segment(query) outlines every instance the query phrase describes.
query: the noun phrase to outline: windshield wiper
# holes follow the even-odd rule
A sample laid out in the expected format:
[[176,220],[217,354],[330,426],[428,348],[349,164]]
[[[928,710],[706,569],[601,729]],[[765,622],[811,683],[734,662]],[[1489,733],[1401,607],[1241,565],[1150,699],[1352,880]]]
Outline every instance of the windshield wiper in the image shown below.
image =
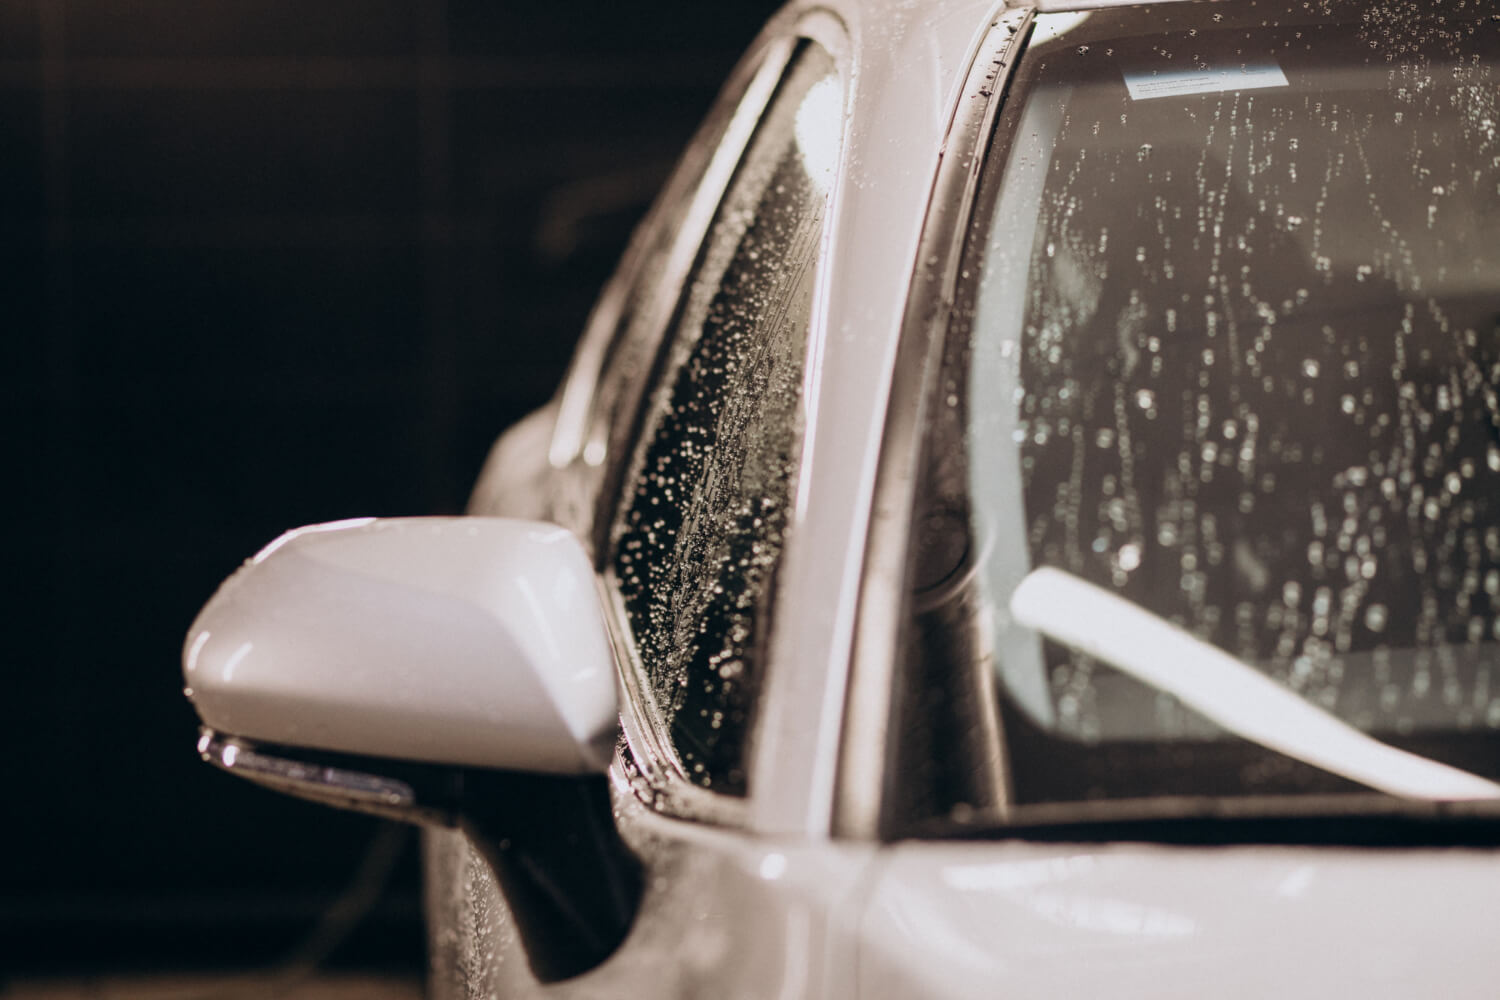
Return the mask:
[[1061,570],[1045,566],[1029,573],[1012,595],[1009,608],[1015,621],[1110,665],[1154,688],[1170,694],[1227,731],[1282,754],[1397,797],[1426,801],[1468,801],[1500,799],[1500,784],[1462,770],[1382,743],[1306,700],[1240,660],[1136,604]]

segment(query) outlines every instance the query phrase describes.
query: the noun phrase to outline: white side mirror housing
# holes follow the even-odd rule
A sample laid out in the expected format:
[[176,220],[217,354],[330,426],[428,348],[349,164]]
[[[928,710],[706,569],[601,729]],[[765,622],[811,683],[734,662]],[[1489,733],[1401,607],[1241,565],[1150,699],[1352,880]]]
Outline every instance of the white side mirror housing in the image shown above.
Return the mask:
[[615,669],[592,567],[577,538],[557,526],[493,517],[365,519],[310,526],[288,532],[264,549],[225,582],[194,621],[184,648],[184,672],[189,696],[206,726],[235,736],[289,746],[427,763],[564,775],[599,773],[608,769],[619,728]]

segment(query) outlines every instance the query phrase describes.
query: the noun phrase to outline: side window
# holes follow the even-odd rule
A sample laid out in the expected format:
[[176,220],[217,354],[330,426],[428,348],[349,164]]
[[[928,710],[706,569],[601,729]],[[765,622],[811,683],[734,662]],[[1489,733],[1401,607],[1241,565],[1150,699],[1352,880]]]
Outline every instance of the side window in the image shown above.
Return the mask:
[[744,757],[749,716],[758,687],[769,596],[789,517],[801,444],[800,395],[823,221],[840,134],[842,96],[832,59],[823,49],[805,41],[789,65],[726,192],[687,284],[669,332],[667,364],[653,393],[613,531],[611,559],[641,666],[684,772],[697,784],[731,794],[745,793]]

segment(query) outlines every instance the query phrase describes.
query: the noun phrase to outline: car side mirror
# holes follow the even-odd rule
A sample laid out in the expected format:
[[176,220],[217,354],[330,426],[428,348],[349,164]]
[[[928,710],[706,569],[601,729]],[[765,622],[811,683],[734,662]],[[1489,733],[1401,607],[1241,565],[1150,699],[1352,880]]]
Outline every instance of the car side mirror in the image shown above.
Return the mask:
[[491,863],[538,977],[548,982],[585,972],[610,955],[628,930],[640,898],[640,867],[614,826],[607,776],[619,727],[615,666],[591,563],[576,538],[558,526],[495,517],[359,519],[311,526],[285,533],[222,584],[194,622],[183,649],[186,690],[204,724],[198,752],[213,765],[272,788],[328,804],[415,822],[463,827]]

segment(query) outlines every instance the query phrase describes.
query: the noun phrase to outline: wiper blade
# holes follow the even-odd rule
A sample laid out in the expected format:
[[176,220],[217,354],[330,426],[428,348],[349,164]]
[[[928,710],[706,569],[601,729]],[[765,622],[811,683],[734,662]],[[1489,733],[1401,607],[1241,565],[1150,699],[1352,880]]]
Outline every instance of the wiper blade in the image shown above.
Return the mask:
[[1500,799],[1500,784],[1462,770],[1382,743],[1306,700],[1245,663],[1136,604],[1061,570],[1044,566],[1029,573],[1012,595],[1009,609],[1016,622],[1097,659],[1175,698],[1231,733],[1298,760],[1396,797],[1427,801],[1466,801]]

